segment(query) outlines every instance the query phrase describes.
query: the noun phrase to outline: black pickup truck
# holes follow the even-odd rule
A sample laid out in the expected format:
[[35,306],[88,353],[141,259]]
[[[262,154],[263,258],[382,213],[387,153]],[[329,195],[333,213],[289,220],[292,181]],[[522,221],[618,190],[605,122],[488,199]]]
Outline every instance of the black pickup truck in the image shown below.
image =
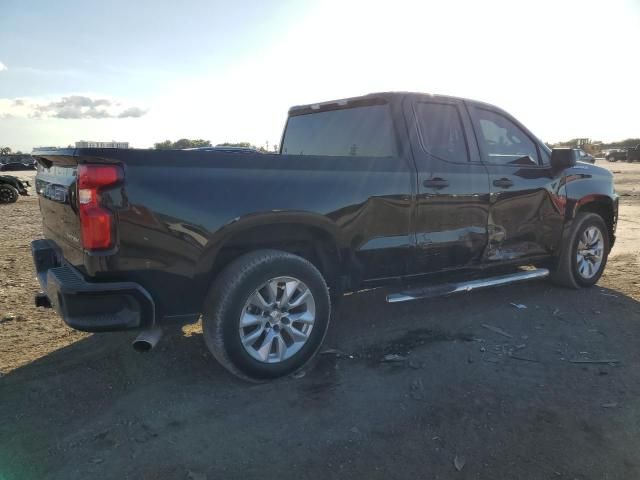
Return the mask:
[[163,326],[203,320],[204,340],[217,359],[232,373],[250,379],[274,378],[300,369],[318,351],[340,295],[375,286],[391,287],[387,302],[405,301],[548,276],[557,283],[574,288],[591,286],[600,278],[614,240],[619,203],[609,171],[578,161],[577,149],[550,149],[507,112],[485,103],[450,97],[408,93],[384,93],[290,108],[279,154],[193,150],[77,149],[34,153],[39,164],[36,183],[46,238],[31,243],[37,274],[44,293],[36,295],[37,305],[54,307],[70,327],[86,331],[142,330],[134,345],[143,350],[154,346]]

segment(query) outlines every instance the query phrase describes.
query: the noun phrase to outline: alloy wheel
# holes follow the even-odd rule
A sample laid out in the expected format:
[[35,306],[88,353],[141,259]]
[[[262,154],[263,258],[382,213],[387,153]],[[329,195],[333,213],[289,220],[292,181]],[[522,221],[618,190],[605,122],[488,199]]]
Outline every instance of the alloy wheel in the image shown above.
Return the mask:
[[314,297],[308,287],[301,280],[291,277],[276,277],[264,283],[250,295],[243,308],[239,321],[239,332],[242,345],[249,355],[260,362],[271,363],[277,363],[287,360],[297,353],[306,343],[313,328],[316,317],[316,309]]

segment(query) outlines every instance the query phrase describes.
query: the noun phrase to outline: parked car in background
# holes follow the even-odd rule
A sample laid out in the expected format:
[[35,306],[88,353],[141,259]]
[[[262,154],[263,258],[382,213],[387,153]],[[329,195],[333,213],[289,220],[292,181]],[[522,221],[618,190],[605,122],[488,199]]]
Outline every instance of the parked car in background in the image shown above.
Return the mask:
[[0,204],[15,203],[20,195],[27,196],[28,192],[27,187],[31,186],[28,181],[24,181],[14,176],[8,175],[0,175]]
[[605,155],[605,159],[610,162],[615,162],[621,160],[626,160],[627,158],[627,151],[624,149],[611,149],[606,151]]
[[197,147],[184,149],[182,150],[189,151],[212,151],[226,153],[263,153],[258,150],[254,148],[250,147],[224,146],[215,146],[211,147]]
[[594,164],[595,162],[595,157],[581,149],[578,149],[578,160],[580,161],[589,163]]
[[406,93],[382,93],[290,108],[279,155],[218,150],[69,149],[33,153],[39,163],[36,181],[45,238],[31,243],[41,293],[36,298],[36,305],[53,307],[71,327],[86,331],[142,330],[133,346],[148,351],[158,340],[163,326],[197,321],[202,316],[204,341],[220,364],[242,378],[267,379],[289,374],[304,366],[320,348],[337,300],[343,294],[377,286],[396,287],[386,298],[391,304],[549,276],[555,283],[572,288],[591,287],[601,276],[614,240],[619,205],[611,171],[578,161],[577,148],[550,149],[508,112],[485,103],[452,97]]
[[640,161],[640,144],[630,148],[627,151],[627,161],[633,162]]
[[37,165],[33,164],[27,164],[23,163],[13,162],[14,163],[0,164],[0,171],[22,171],[35,170]]

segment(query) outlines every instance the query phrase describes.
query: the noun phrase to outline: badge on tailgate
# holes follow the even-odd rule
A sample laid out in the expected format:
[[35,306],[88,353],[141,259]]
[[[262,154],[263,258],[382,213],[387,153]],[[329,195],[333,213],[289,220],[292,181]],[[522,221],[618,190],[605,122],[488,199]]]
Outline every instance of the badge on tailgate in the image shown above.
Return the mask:
[[59,185],[50,184],[46,184],[38,192],[44,197],[50,200],[62,203],[66,203],[68,195],[67,194],[67,188]]

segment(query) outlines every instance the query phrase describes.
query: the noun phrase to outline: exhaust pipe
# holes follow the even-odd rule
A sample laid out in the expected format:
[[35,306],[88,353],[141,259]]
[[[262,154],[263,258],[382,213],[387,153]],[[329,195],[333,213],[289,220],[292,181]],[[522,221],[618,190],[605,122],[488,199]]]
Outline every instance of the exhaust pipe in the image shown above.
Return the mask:
[[155,327],[142,331],[136,338],[132,343],[133,349],[139,352],[147,352],[154,348],[162,336],[163,332],[161,328],[157,327]]

